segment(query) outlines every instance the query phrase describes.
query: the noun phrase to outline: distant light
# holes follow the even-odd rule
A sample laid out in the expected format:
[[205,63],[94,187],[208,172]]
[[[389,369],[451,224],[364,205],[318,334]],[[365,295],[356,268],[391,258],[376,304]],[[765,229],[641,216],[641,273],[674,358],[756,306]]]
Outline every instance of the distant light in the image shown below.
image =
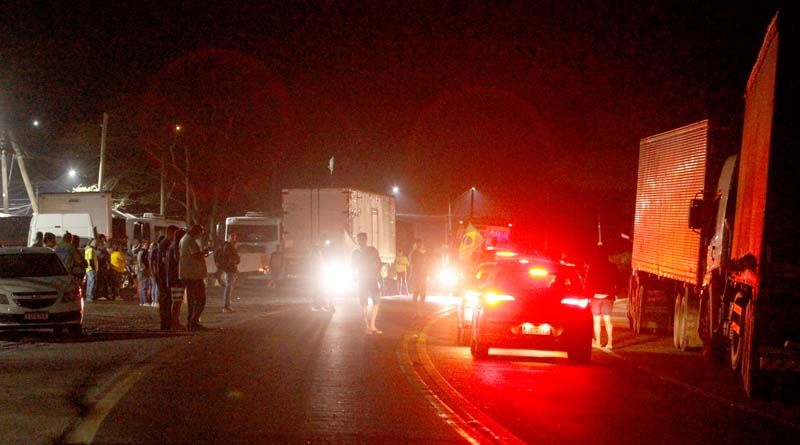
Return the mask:
[[177,126],[176,124],[174,128],[176,132],[180,132],[182,130],[182,126],[178,124]]
[[392,193],[396,195],[397,194],[398,194],[400,190],[399,186],[396,186],[396,185],[392,187]]
[[514,224],[510,223],[508,225],[509,228],[513,227],[513,225]]
[[33,120],[32,125],[35,127],[39,127],[40,125],[40,121],[38,120]]
[[475,190],[476,192],[476,189],[473,185],[470,190],[474,192]]
[[74,169],[70,169],[68,172],[69,177],[71,178],[75,178],[77,175],[77,171]]

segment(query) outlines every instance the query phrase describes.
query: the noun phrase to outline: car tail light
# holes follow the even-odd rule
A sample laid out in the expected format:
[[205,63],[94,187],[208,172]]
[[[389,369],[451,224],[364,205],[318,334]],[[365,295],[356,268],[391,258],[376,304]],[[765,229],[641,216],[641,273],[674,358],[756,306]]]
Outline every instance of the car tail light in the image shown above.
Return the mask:
[[517,253],[510,251],[500,251],[496,253],[497,258],[498,257],[502,257],[506,258],[513,257],[517,256]]
[[540,267],[533,267],[529,269],[528,274],[532,277],[536,278],[540,278],[547,277],[550,273],[547,269]]
[[500,302],[505,301],[513,301],[515,300],[514,296],[506,294],[499,293],[493,292],[488,292],[484,294],[485,302],[490,305],[494,305]]
[[589,298],[571,297],[566,297],[561,300],[561,303],[565,305],[580,307],[585,309],[589,303]]

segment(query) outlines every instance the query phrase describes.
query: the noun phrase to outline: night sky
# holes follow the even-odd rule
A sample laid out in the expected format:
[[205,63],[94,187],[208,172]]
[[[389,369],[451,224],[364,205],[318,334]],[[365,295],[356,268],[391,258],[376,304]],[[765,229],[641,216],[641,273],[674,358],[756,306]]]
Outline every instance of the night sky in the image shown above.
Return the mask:
[[[40,118],[47,126],[28,149],[32,157],[64,156],[56,141],[74,124],[99,123],[103,110],[134,117],[124,122],[140,146],[164,144],[165,137],[153,129],[186,122],[192,146],[209,145],[201,128],[221,90],[229,108],[241,111],[229,117],[227,148],[217,148],[224,156],[208,155],[208,163],[227,165],[247,193],[233,193],[228,203],[232,209],[253,204],[246,195],[289,186],[353,186],[386,193],[394,183],[404,190],[398,201],[401,211],[438,214],[446,212],[448,195],[464,212],[465,190],[474,185],[480,192],[479,211],[539,226],[591,227],[599,215],[618,231],[630,230],[639,138],[708,117],[738,116],[746,79],[776,4],[772,2],[631,1],[403,2],[208,2],[17,2],[4,4],[0,18],[0,119],[21,133],[30,132],[30,119]],[[333,178],[326,169],[329,157],[337,158]]]

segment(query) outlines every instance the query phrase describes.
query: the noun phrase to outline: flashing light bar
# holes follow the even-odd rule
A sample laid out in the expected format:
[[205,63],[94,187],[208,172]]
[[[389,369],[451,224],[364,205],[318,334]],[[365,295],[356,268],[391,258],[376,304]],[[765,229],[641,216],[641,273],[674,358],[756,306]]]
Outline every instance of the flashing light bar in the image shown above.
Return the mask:
[[496,254],[496,256],[501,257],[513,257],[517,256],[517,253],[509,251],[498,251]]

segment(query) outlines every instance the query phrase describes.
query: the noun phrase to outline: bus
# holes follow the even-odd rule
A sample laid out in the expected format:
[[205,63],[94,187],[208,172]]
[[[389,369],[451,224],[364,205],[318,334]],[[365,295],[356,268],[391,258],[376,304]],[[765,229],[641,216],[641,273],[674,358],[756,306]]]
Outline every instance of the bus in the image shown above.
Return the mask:
[[270,216],[257,212],[248,212],[243,216],[227,217],[225,221],[225,240],[231,233],[236,233],[238,242],[237,251],[240,257],[240,261],[238,269],[239,273],[249,273],[253,274],[260,273],[264,263],[268,264],[269,255],[275,251],[280,241],[280,228],[281,218],[277,216]]

